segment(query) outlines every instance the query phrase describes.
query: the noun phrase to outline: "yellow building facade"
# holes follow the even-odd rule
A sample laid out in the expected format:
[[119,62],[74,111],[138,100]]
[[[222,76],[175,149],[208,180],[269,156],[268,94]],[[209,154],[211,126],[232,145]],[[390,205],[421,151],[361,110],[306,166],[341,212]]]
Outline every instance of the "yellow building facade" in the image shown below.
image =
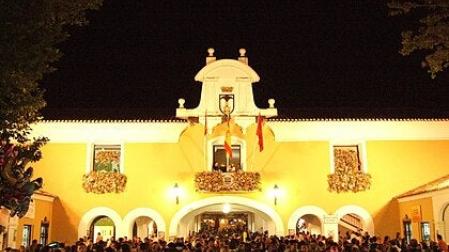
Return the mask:
[[[35,176],[44,177],[43,191],[54,196],[50,207],[36,202],[36,223],[32,224],[32,239],[38,239],[41,220],[46,216],[49,223],[48,241],[59,241],[71,244],[80,237],[89,236],[95,239],[97,232],[103,232],[103,238],[114,237],[151,236],[168,239],[199,232],[205,228],[234,228],[241,224],[250,231],[268,230],[270,234],[287,235],[302,230],[332,236],[336,239],[344,230],[365,231],[372,234],[393,236],[398,232],[403,233],[405,212],[420,204],[423,218],[429,223],[432,240],[437,232],[444,234],[448,226],[444,223],[445,210],[439,213],[442,217],[433,215],[435,209],[427,210],[428,202],[424,199],[406,205],[395,197],[429,181],[447,175],[449,162],[449,120],[337,119],[282,119],[278,114],[274,98],[269,100],[266,109],[255,106],[252,89],[258,86],[259,76],[248,64],[248,59],[242,49],[238,59],[216,59],[211,49],[205,65],[194,78],[202,85],[201,99],[197,108],[184,108],[185,100],[180,98],[175,120],[107,121],[45,121],[33,126],[33,134],[47,136],[51,140],[43,149],[43,158],[35,166]],[[15,246],[22,244],[22,233],[29,220],[25,219],[17,223]],[[229,133],[233,155],[226,154],[224,144]],[[413,237],[422,237],[417,225],[411,232]],[[449,202],[448,198],[439,206],[445,209]],[[260,150],[260,139],[263,138],[263,151]],[[331,174],[338,174],[329,183]],[[263,125],[256,120],[264,117]]]

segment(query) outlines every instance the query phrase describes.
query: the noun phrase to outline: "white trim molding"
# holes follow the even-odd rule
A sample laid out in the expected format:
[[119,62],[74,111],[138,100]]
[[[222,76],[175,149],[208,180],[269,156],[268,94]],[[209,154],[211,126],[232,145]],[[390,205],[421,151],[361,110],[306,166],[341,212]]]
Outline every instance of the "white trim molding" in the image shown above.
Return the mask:
[[449,139],[449,120],[328,120],[298,120],[284,121],[270,120],[268,124],[275,134],[278,142],[315,141],[329,141],[341,139],[378,140],[445,140]]
[[89,121],[45,121],[32,125],[32,132],[31,137],[35,137],[44,136],[49,138],[52,143],[82,143],[105,142],[114,142],[159,143],[177,143],[182,132],[188,126],[187,122],[180,121],[166,122],[120,121],[101,122]]

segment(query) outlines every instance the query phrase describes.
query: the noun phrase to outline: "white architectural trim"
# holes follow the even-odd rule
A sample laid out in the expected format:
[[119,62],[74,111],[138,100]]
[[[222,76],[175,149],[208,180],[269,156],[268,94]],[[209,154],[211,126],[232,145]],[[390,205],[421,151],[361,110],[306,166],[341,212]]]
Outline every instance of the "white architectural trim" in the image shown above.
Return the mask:
[[362,231],[366,231],[373,236],[374,232],[374,225],[372,217],[368,211],[361,207],[356,205],[346,205],[341,207],[335,211],[335,214],[339,221],[344,215],[349,214],[355,214],[362,218],[363,229],[365,229]]
[[[361,141],[374,140],[449,140],[449,120],[341,120],[317,120],[315,121],[266,121],[267,125],[271,128],[276,136],[276,141],[281,142],[306,141],[327,141],[349,139],[357,139]],[[108,122],[82,121],[46,121],[32,125],[32,133],[31,137],[46,136],[54,143],[85,143],[103,141],[126,142],[167,143],[174,143],[178,142],[181,132],[187,127],[189,123],[180,121],[166,122],[112,121]]]
[[89,231],[91,225],[95,218],[99,216],[106,216],[108,217],[114,222],[116,234],[116,237],[122,237],[124,234],[122,228],[122,220],[119,214],[112,209],[107,207],[97,207],[92,209],[91,209],[85,213],[84,214],[81,219],[78,228],[78,237],[82,237],[87,235]]
[[202,199],[191,203],[182,208],[178,211],[175,214],[172,218],[169,229],[169,236],[176,236],[177,234],[178,225],[183,217],[189,213],[193,211],[210,205],[227,203],[232,204],[236,204],[243,205],[248,207],[257,209],[257,210],[262,212],[269,216],[273,221],[275,225],[275,234],[279,236],[283,236],[285,231],[283,222],[281,218],[277,212],[271,207],[265,204],[259,202],[252,199],[236,196],[214,196],[208,198]]
[[121,142],[152,143],[178,143],[181,132],[188,126],[188,122],[181,122],[177,121],[169,122],[123,122],[113,121],[109,122],[71,121],[47,121],[32,125],[32,132],[31,137],[47,136],[52,143],[85,143],[108,142],[123,143]]
[[133,227],[135,221],[138,217],[145,216],[150,218],[156,223],[158,232],[166,232],[166,226],[165,222],[163,218],[158,212],[153,209],[149,208],[138,208],[131,210],[123,219],[123,224],[122,229],[125,234],[129,237],[132,237],[132,233]]
[[323,230],[324,221],[324,217],[328,215],[326,211],[321,208],[317,206],[312,205],[308,205],[299,208],[294,211],[290,217],[288,221],[288,229],[290,230],[294,229],[295,231],[298,219],[307,214],[310,214],[315,216],[320,220],[321,224],[321,230]]
[[194,76],[195,81],[204,82],[206,81],[205,76],[209,77],[209,73],[212,72],[218,68],[228,67],[233,68],[238,71],[234,71],[234,73],[238,73],[241,71],[245,73],[250,79],[248,81],[252,83],[257,82],[261,79],[260,78],[256,72],[248,65],[243,63],[240,61],[232,59],[220,59],[204,66],[196,75],[195,78]]
[[430,192],[422,193],[414,195],[398,198],[398,202],[405,202],[419,199],[433,197],[437,196],[444,195],[444,196],[449,195],[449,188],[446,188],[446,189]]
[[397,120],[344,120],[340,121],[334,120],[315,120],[313,121],[268,121],[267,123],[276,135],[276,140],[280,142],[313,141],[327,141],[348,139],[369,140],[445,140],[449,139],[449,120],[405,120],[401,121]]
[[49,202],[53,202],[55,198],[55,197],[45,195],[37,193],[35,193],[32,195],[32,199],[40,200]]

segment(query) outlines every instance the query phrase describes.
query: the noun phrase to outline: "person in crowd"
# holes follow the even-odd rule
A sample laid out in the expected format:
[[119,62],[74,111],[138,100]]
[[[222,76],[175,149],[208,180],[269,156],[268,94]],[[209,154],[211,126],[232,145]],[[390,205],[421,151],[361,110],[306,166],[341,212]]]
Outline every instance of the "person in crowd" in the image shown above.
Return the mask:
[[448,252],[448,246],[446,242],[445,242],[440,234],[437,234],[437,240],[438,246],[441,252]]

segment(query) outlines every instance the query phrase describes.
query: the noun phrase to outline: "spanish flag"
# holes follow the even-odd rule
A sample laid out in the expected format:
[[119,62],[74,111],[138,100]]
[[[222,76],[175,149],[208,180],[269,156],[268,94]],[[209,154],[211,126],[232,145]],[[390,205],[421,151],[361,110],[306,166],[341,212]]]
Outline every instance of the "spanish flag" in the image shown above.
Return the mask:
[[256,134],[258,137],[259,152],[263,151],[264,147],[263,138],[263,127],[264,119],[259,113],[259,116],[257,118],[257,127]]
[[227,155],[231,158],[232,158],[232,154],[231,139],[231,134],[229,128],[228,129],[226,132],[225,138],[224,147],[225,150]]

